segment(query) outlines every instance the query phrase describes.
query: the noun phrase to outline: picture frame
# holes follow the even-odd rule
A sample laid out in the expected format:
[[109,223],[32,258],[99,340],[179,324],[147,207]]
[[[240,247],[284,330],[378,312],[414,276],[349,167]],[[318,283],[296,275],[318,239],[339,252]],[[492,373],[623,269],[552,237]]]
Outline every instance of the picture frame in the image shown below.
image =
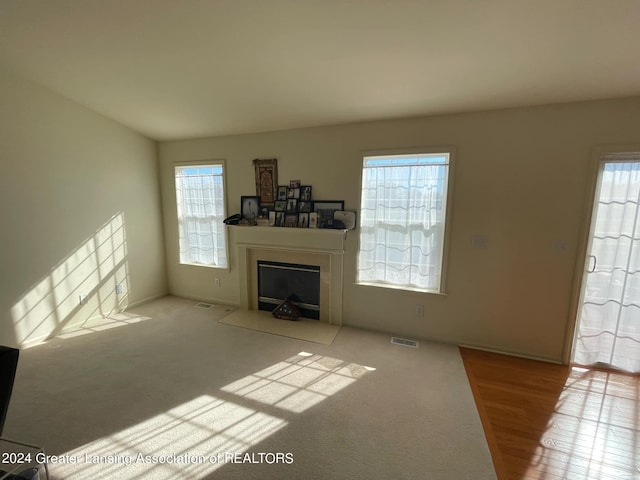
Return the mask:
[[298,222],[297,224],[298,228],[308,228],[309,226],[309,213],[299,213],[298,216]]
[[259,214],[260,208],[260,196],[241,196],[241,217],[253,223],[257,220]]
[[300,180],[290,180],[290,183],[289,188],[300,188],[300,184],[301,184]]
[[327,209],[321,209],[316,212],[317,214],[317,220],[318,228],[333,228],[333,214],[335,210]]
[[334,214],[335,211],[340,211],[344,210],[344,200],[322,200],[313,202],[313,211],[317,213],[317,220],[318,228],[333,228]]
[[297,200],[292,198],[287,200],[287,204],[286,211],[288,213],[297,213],[297,206],[298,202]]
[[276,214],[275,218],[275,226],[279,227],[284,226],[284,215],[285,215],[284,211],[279,211],[274,213]]
[[277,159],[254,159],[253,162],[255,174],[256,194],[259,197],[261,206],[272,206],[276,200],[278,194],[277,169]]
[[277,212],[282,212],[286,211],[287,205],[287,201],[285,200],[277,200],[274,205],[274,210]]
[[313,211],[326,210],[344,210],[344,200],[317,200],[313,202]]
[[317,212],[310,212],[309,215],[309,228],[317,228],[318,223],[317,222],[318,217],[317,216]]
[[277,201],[287,200],[288,191],[288,187],[286,186],[278,186],[277,195]]
[[262,206],[259,210],[259,218],[269,219],[269,213],[270,209],[271,208]]
[[285,217],[285,222],[284,226],[293,228],[297,227],[297,222],[298,218],[297,214],[286,214]]
[[269,226],[275,226],[276,222],[276,216],[277,212],[272,210],[270,211],[269,212]]
[[311,197],[312,191],[312,187],[310,186],[301,186],[300,189],[300,200],[303,201],[311,201],[312,195]]
[[305,213],[310,213],[312,209],[312,202],[308,201],[304,201],[300,200],[298,203],[298,212]]

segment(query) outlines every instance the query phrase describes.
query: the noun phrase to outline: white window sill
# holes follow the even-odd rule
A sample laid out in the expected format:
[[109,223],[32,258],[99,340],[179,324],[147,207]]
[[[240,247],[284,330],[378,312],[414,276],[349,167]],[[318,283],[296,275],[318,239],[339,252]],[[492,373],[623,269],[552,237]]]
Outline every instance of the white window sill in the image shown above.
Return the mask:
[[415,287],[398,285],[390,284],[376,283],[360,282],[356,282],[355,285],[357,286],[372,287],[389,289],[428,294],[445,297],[448,295],[446,293],[432,290],[423,289]]
[[207,268],[219,270],[229,270],[229,266],[223,266],[211,265],[194,263],[178,262],[178,264],[182,266],[197,267]]

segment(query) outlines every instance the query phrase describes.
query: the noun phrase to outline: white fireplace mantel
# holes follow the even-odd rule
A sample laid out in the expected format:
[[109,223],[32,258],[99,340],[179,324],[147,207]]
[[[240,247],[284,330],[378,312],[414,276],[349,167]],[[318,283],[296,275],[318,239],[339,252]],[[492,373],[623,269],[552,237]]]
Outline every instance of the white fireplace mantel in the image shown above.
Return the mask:
[[234,239],[237,251],[239,278],[240,306],[247,309],[257,309],[257,261],[262,260],[320,266],[320,320],[331,324],[342,325],[343,259],[344,249],[347,232],[342,230],[271,227],[245,226],[230,226],[230,237]]

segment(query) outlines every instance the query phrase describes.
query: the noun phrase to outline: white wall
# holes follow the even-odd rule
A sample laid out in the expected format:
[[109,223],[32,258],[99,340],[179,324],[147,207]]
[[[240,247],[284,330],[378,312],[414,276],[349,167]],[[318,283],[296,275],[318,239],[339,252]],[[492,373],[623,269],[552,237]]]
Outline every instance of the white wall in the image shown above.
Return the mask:
[[[49,91],[0,70],[0,344],[24,346],[46,338],[50,334],[82,326],[87,319],[125,308],[129,304],[163,294],[167,292],[156,144],[124,127]],[[88,294],[87,304],[80,306],[79,294]],[[116,283],[122,283],[123,293],[115,296]]]
[[[178,265],[172,167],[174,161],[226,158],[229,213],[238,212],[240,196],[255,194],[252,159],[277,157],[280,185],[294,178],[313,186],[313,199],[345,199],[347,209],[358,209],[362,150],[448,145],[457,147],[447,291],[446,297],[355,285],[357,231],[349,233],[345,263],[344,320],[345,324],[409,336],[473,345],[557,361],[561,361],[570,311],[577,252],[581,239],[593,148],[599,145],[640,143],[640,99],[636,98],[379,122],[164,143],[159,145],[170,292],[175,294],[234,304],[238,302],[237,258],[231,245],[231,272]],[[472,249],[473,235],[487,235],[487,249]],[[568,249],[562,254],[553,251],[555,241],[567,241]],[[424,319],[414,315],[417,304],[425,305]],[[221,288],[214,287],[214,277],[221,277]]]

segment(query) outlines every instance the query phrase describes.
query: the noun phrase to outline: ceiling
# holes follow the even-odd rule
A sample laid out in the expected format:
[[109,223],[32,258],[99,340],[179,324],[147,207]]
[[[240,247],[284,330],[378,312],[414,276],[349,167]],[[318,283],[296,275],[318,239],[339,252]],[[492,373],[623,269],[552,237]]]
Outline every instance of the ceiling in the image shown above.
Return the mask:
[[640,0],[161,0],[0,0],[0,67],[42,85],[154,139],[171,140],[413,116],[640,95]]

